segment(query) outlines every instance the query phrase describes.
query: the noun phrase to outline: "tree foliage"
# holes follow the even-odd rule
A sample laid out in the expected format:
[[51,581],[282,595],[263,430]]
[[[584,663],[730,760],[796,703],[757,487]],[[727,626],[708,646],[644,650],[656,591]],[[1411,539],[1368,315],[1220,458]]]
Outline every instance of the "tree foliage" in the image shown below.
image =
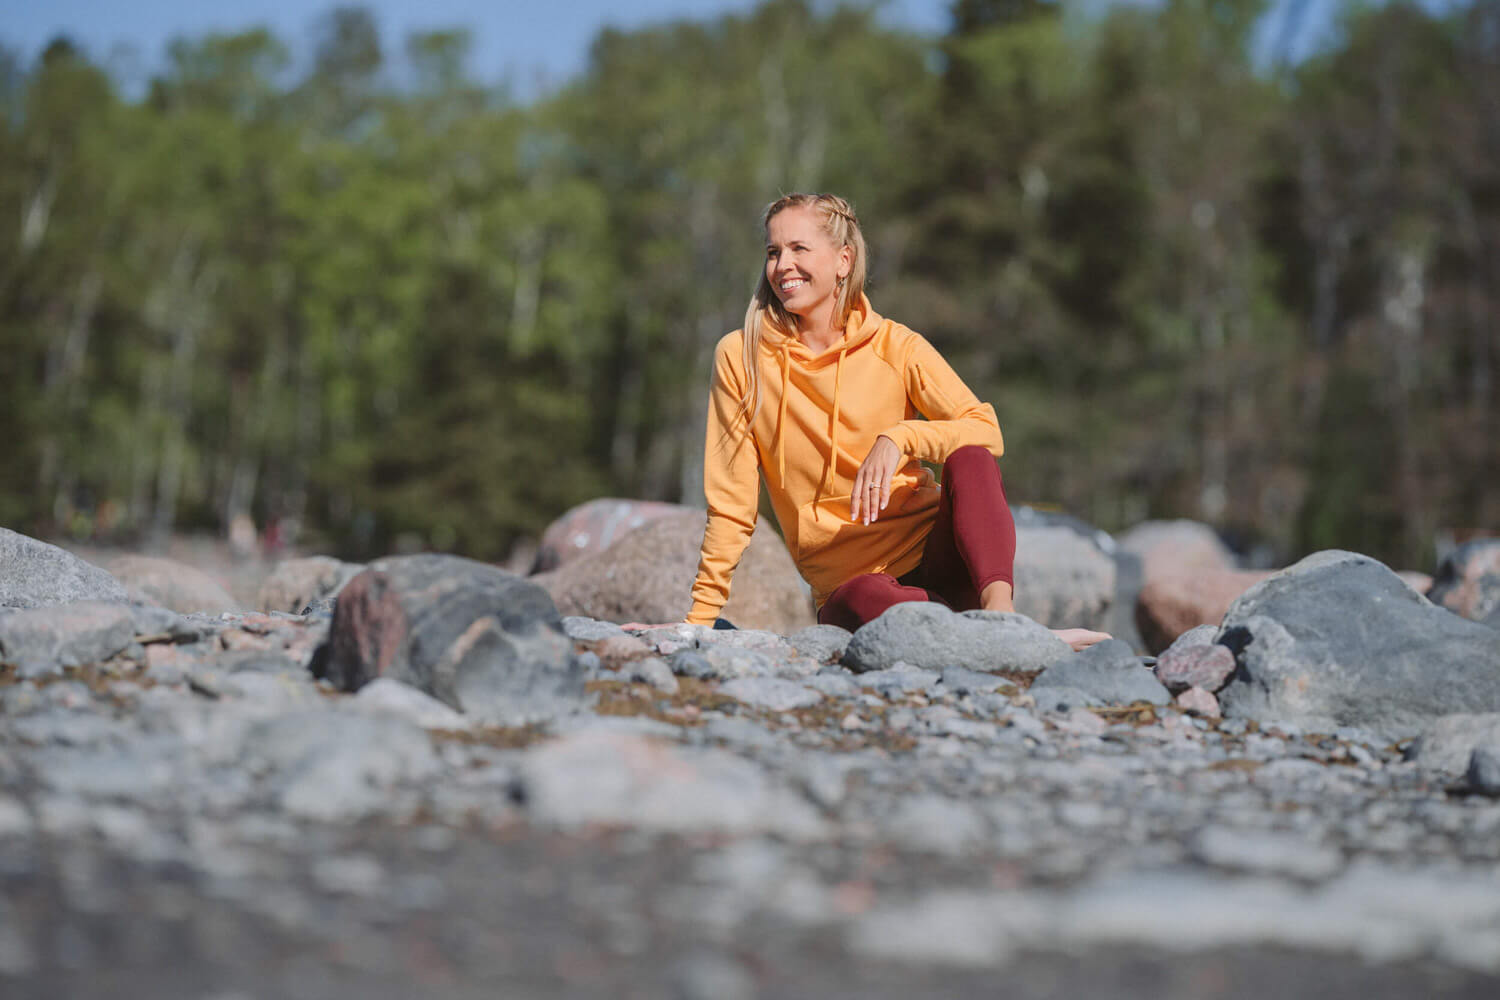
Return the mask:
[[889,29],[865,8],[770,0],[748,13],[599,34],[581,75],[529,105],[472,79],[464,30],[425,32],[391,45],[368,10],[335,7],[319,22],[300,76],[287,43],[264,30],[173,41],[161,73],[137,101],[64,39],[30,62],[0,50],[0,336],[3,370],[0,522],[23,530],[135,540],[176,529],[225,530],[238,519],[301,526],[305,543],[359,557],[412,545],[498,559],[570,504],[606,493],[697,502],[707,370],[714,342],[738,324],[760,263],[758,211],[784,190],[838,190],[861,209],[871,244],[876,308],[928,334],[1000,413],[1012,499],[1059,506],[1115,529],[1147,516],[1197,516],[1277,561],[1336,544],[1427,567],[1437,545],[1500,525],[1500,419],[1493,398],[1500,332],[1500,12],[1483,2],[1432,12],[1404,2],[1350,9],[1336,42],[1302,64],[1259,70],[1250,57],[1261,0],[1170,0],[1079,19],[1047,0],[958,0],[943,38]]

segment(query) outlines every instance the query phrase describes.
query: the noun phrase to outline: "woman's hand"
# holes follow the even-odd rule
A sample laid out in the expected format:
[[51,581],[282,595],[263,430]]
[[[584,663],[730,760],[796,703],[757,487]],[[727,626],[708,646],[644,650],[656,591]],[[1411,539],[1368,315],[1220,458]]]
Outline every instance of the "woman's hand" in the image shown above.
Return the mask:
[[851,520],[868,524],[878,519],[879,512],[884,510],[889,500],[892,480],[895,472],[900,467],[903,457],[897,445],[888,436],[880,435],[858,470],[854,480],[850,502]]

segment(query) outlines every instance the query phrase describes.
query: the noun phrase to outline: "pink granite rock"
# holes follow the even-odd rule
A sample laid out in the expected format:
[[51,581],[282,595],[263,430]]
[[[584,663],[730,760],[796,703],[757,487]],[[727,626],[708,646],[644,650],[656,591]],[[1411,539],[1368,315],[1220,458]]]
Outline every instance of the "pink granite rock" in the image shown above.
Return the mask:
[[1202,570],[1162,574],[1146,579],[1137,599],[1137,622],[1142,638],[1153,653],[1164,649],[1183,633],[1198,625],[1219,623],[1232,603],[1251,586],[1272,575],[1270,571]]
[[1161,655],[1155,667],[1156,678],[1173,693],[1196,687],[1208,692],[1218,691],[1226,682],[1236,667],[1234,656],[1226,646],[1215,644],[1171,647]]
[[1199,687],[1190,687],[1177,696],[1176,703],[1179,707],[1191,713],[1207,718],[1219,718],[1221,714],[1217,699],[1214,694]]

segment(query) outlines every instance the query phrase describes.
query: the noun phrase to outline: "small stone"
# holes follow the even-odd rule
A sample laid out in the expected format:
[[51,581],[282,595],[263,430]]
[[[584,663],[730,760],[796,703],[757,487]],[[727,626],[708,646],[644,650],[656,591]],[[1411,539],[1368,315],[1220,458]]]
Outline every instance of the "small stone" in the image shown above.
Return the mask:
[[605,668],[618,671],[626,662],[651,656],[653,652],[645,643],[633,636],[621,632],[616,635],[608,636],[593,643],[592,650],[599,658]]
[[577,641],[594,641],[628,635],[619,625],[582,616],[565,616],[560,619],[563,630],[568,637]]
[[848,676],[840,673],[820,672],[801,681],[807,686],[829,697],[840,698],[853,698],[857,696],[860,690],[858,684]]
[[853,634],[838,626],[826,625],[815,625],[795,633],[788,637],[788,641],[799,653],[822,663],[837,663],[843,655]]
[[1171,692],[1179,693],[1193,687],[1212,693],[1222,688],[1236,668],[1234,655],[1227,647],[1216,644],[1202,645],[1175,646],[1161,654],[1154,669],[1156,678]]
[[1210,692],[1200,687],[1191,687],[1177,695],[1175,700],[1177,705],[1184,710],[1206,718],[1220,718],[1220,713],[1217,698]]
[[856,713],[852,711],[843,717],[840,722],[840,726],[843,730],[850,731],[857,731],[867,729],[867,723]]
[[656,655],[630,661],[622,666],[621,671],[630,681],[644,683],[665,694],[674,695],[679,691],[680,685],[666,661]]
[[957,666],[949,666],[942,671],[942,686],[945,691],[954,695],[991,693],[1003,689],[1011,689],[1015,687],[1014,683],[1006,678],[989,673],[980,672]]
[[866,672],[858,675],[857,682],[861,687],[873,689],[883,697],[888,698],[904,696],[913,692],[928,691],[940,682],[942,676],[934,671],[912,667],[904,663],[897,663],[893,668]]
[[1143,701],[1157,705],[1170,703],[1170,695],[1149,670],[1145,669],[1129,646],[1120,640],[1110,639],[1093,645],[1049,667],[1034,680],[1030,693],[1040,699],[1042,690],[1051,687],[1066,687],[1081,690],[1104,704],[1120,705]]
[[721,688],[722,693],[744,703],[779,712],[812,706],[822,701],[823,695],[797,682],[767,677],[738,678],[724,683]]
[[425,729],[464,730],[472,726],[472,720],[429,695],[409,685],[391,678],[380,677],[364,686],[350,700],[350,705],[360,711],[401,717]]
[[1500,797],[1500,746],[1477,747],[1472,753],[1466,774],[1466,779],[1470,790],[1476,793],[1494,797]]
[[769,677],[775,673],[777,666],[774,658],[760,650],[736,648],[731,646],[709,646],[695,650],[682,650],[671,655],[667,661],[673,674],[705,680],[730,680],[747,677]]

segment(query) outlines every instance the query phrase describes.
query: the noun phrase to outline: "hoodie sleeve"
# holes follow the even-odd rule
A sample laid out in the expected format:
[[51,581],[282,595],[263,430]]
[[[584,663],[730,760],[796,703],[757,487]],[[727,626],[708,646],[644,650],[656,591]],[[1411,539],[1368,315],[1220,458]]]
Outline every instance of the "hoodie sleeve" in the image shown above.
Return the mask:
[[739,368],[740,337],[732,334],[720,341],[715,354],[715,368],[709,402],[704,456],[704,489],[709,515],[702,543],[698,573],[692,589],[692,606],[686,619],[691,624],[713,625],[728,597],[731,578],[752,536],[758,517],[759,483],[759,462],[754,438],[746,430],[745,416],[740,412],[744,380]]
[[917,459],[941,464],[958,448],[968,445],[981,445],[997,457],[1004,453],[1003,439],[993,407],[980,401],[935,348],[922,335],[911,333],[911,349],[906,352],[902,373],[908,397],[926,420],[903,420],[882,433],[893,440],[903,453]]

